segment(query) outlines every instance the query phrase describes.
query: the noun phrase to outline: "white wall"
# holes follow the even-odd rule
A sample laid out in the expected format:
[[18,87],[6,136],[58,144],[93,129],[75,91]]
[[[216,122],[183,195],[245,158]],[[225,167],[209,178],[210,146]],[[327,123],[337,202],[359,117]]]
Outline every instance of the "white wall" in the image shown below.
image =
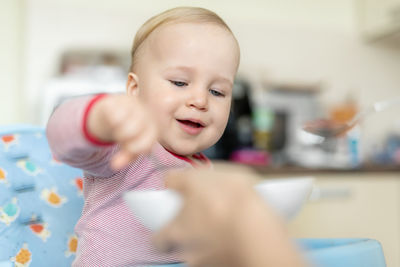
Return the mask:
[[21,69],[22,63],[21,65],[22,32],[21,30],[22,16],[21,12],[22,8],[22,4],[20,0],[4,0],[1,2],[0,15],[0,98],[0,125],[6,125],[8,124],[22,121],[22,109],[23,105],[20,105],[23,100],[20,92],[23,76]]
[[[400,49],[396,50],[364,44],[357,35],[354,1],[344,0],[294,0],[268,1],[258,0],[238,1],[155,0],[151,1],[119,0],[110,1],[88,0],[83,1],[75,0],[27,0],[26,13],[26,78],[25,91],[28,103],[27,121],[37,123],[38,99],[44,97],[41,90],[47,79],[55,73],[60,53],[67,48],[111,48],[128,52],[134,35],[139,26],[149,17],[167,8],[182,5],[192,5],[205,7],[215,11],[224,18],[236,34],[242,49],[241,73],[264,74],[264,78],[305,81],[320,81],[324,83],[326,91],[321,95],[325,102],[342,100],[349,90],[359,99],[362,106],[376,99],[381,99],[394,96],[400,92]],[[369,137],[381,138],[385,129],[391,128],[393,116],[386,120],[377,119],[365,124]]]

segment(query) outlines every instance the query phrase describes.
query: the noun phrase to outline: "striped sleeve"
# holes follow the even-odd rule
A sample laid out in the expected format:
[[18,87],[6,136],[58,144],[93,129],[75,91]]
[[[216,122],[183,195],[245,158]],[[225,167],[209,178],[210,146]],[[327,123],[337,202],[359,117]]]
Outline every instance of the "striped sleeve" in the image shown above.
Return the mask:
[[89,104],[92,103],[93,96],[86,96],[72,99],[65,102],[56,109],[48,121],[46,129],[46,133],[50,147],[54,157],[63,162],[71,166],[82,169],[92,175],[102,177],[109,177],[115,173],[109,166],[110,159],[117,149],[117,145],[99,145],[88,139],[84,132],[84,126],[85,113]]

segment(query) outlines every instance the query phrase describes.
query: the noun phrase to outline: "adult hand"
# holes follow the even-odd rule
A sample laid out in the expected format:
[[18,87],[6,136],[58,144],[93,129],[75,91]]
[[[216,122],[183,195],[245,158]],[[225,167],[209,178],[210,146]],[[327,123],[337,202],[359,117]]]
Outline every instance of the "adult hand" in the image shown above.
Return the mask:
[[182,254],[183,260],[190,266],[244,266],[249,267],[258,266],[266,267],[291,266],[289,267],[303,266],[303,262],[291,241],[281,220],[262,200],[253,189],[257,176],[248,170],[226,169],[222,172],[206,170],[192,170],[172,173],[166,178],[167,187],[178,191],[183,197],[184,203],[181,211],[175,219],[155,236],[155,244],[161,251],[168,252],[172,250],[179,250]]
[[141,102],[136,95],[109,95],[96,102],[90,111],[88,118],[87,124],[89,132],[100,140],[107,142],[114,142],[119,144],[121,148],[119,152],[114,156],[111,162],[111,166],[116,169],[121,168],[126,165],[140,154],[149,152],[158,139],[158,130],[150,112]]

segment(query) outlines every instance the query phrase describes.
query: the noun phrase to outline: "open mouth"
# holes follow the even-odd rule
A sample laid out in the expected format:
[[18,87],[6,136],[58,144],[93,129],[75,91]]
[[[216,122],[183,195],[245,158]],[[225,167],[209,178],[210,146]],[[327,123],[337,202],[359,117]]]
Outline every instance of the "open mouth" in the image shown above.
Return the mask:
[[187,126],[194,128],[201,128],[205,126],[201,123],[189,120],[179,120],[177,121]]

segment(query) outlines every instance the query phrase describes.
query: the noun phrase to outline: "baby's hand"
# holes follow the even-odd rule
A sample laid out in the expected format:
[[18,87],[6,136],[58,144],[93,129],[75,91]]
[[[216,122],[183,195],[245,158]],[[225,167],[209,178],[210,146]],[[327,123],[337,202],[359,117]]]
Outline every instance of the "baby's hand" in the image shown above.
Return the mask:
[[111,166],[115,169],[119,169],[125,166],[131,161],[135,159],[139,154],[148,153],[156,142],[158,137],[158,130],[154,122],[151,118],[151,112],[145,106],[136,96],[124,95],[110,95],[97,101],[90,111],[87,122],[87,125],[89,133],[101,140],[107,142],[114,142],[120,144],[121,148],[119,152],[114,156],[111,162]]

